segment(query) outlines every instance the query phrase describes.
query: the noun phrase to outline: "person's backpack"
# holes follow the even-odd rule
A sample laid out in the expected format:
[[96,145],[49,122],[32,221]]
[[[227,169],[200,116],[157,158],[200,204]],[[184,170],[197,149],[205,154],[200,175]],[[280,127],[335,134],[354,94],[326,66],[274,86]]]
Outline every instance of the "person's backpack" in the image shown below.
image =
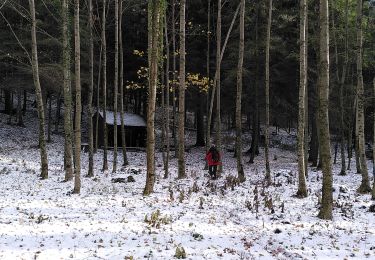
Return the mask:
[[220,161],[220,157],[219,153],[216,149],[212,151],[212,158],[213,162],[217,163],[218,162]]

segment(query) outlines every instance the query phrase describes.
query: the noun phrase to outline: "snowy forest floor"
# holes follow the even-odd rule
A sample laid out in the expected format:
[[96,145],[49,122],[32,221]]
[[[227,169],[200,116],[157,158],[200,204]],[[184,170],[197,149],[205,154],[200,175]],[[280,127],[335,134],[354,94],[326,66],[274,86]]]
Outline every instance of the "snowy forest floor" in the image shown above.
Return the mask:
[[[174,259],[177,247],[184,247],[187,259],[375,259],[375,222],[374,213],[369,212],[370,196],[355,193],[360,184],[361,176],[354,173],[355,163],[347,176],[338,176],[340,165],[334,165],[334,221],[323,221],[317,218],[322,176],[321,172],[309,167],[308,185],[309,197],[302,199],[295,198],[297,187],[297,162],[295,152],[280,149],[287,138],[281,138],[280,145],[271,148],[271,171],[276,184],[266,188],[262,187],[264,172],[263,149],[253,165],[244,163],[247,181],[238,185],[232,182],[230,176],[236,176],[236,162],[232,153],[224,152],[224,169],[221,179],[210,181],[204,168],[204,148],[193,148],[186,156],[186,179],[177,180],[177,159],[171,159],[170,179],[163,179],[161,153],[157,153],[157,179],[155,185],[155,193],[147,197],[142,196],[146,173],[145,152],[129,152],[130,165],[114,174],[109,171],[102,174],[102,151],[95,154],[95,178],[82,178],[81,195],[71,195],[73,182],[64,183],[63,158],[63,136],[53,135],[53,142],[48,144],[49,180],[39,180],[40,159],[37,147],[37,121],[35,115],[26,117],[26,128],[6,125],[6,115],[0,115],[0,259]],[[135,182],[123,183],[111,183],[112,178],[130,176],[134,176]],[[82,175],[86,175],[88,158],[86,152],[82,156]],[[112,165],[112,151],[109,155],[110,170]],[[373,168],[369,161],[368,168]]]

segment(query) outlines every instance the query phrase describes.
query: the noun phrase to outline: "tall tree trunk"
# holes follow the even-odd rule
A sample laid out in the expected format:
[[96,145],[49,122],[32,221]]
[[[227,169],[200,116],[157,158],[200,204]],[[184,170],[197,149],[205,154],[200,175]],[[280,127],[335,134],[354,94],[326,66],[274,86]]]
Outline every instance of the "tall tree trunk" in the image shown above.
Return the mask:
[[[216,72],[217,76],[216,79],[216,112],[215,116],[216,126],[216,134],[215,141],[217,149],[221,154],[222,152],[221,141],[221,106],[221,90],[220,92],[221,78],[221,26],[222,1],[218,0],[217,3],[217,27],[216,32],[217,36],[216,63]],[[218,166],[218,172],[222,172],[222,164]]]
[[165,35],[166,57],[166,72],[165,70],[166,76],[165,74],[166,82],[166,98],[165,96],[166,102],[166,110],[164,111],[165,117],[165,131],[166,139],[165,141],[166,151],[164,163],[164,179],[168,178],[169,174],[169,161],[170,147],[169,132],[170,126],[169,128],[170,114],[169,108],[170,106],[170,94],[169,96],[170,90],[169,78],[170,60],[169,43],[167,17],[165,12]]
[[40,175],[42,179],[48,179],[48,162],[46,145],[45,134],[45,116],[40,82],[39,77],[39,72],[38,55],[37,48],[36,29],[35,6],[34,0],[29,0],[29,4],[31,19],[31,23],[32,52],[32,58],[31,60],[32,64],[33,77],[35,89],[37,105],[38,116],[39,120],[39,144],[41,160],[41,175]]
[[[375,111],[373,117],[373,159],[373,178],[374,176],[372,191],[372,200],[375,200],[375,153],[374,149],[375,143]],[[375,97],[375,76],[373,79],[373,91]],[[374,103],[375,105],[375,102]]]
[[81,103],[81,89],[80,66],[80,31],[79,16],[80,0],[75,0],[74,5],[75,3],[74,10],[74,33],[75,49],[74,47],[75,53],[75,100],[76,105],[75,124],[74,134],[75,142],[75,150],[74,157],[75,155],[74,176],[74,186],[73,193],[78,194],[80,193],[81,183],[80,177],[81,169],[81,157],[80,159],[81,153],[81,110],[82,112]]
[[269,100],[269,82],[270,78],[269,74],[270,74],[269,70],[270,58],[270,45],[271,33],[272,11],[272,0],[269,0],[269,4],[267,28],[266,48],[265,77],[265,89],[266,107],[265,112],[266,116],[265,131],[265,158],[266,170],[266,174],[265,178],[267,183],[270,184],[271,182],[270,164],[269,159],[269,124],[270,118],[269,105],[270,107]]
[[254,160],[255,156],[259,154],[259,114],[258,97],[258,93],[259,71],[259,57],[258,42],[259,36],[258,32],[259,24],[258,26],[259,18],[259,12],[260,6],[259,1],[256,2],[255,33],[255,41],[254,56],[256,64],[255,78],[254,87],[254,95],[253,93],[254,103],[253,119],[252,126],[252,133],[251,152],[250,156],[249,163],[254,163]]
[[123,1],[121,0],[120,0],[119,5],[119,40],[120,62],[120,72],[119,76],[120,96],[120,105],[121,127],[121,132],[122,148],[123,162],[123,166],[127,166],[129,164],[128,161],[126,147],[126,136],[124,120],[124,96],[123,75],[123,63],[124,65],[123,56],[123,50],[122,29],[122,20],[123,16],[122,9],[122,5]]
[[344,86],[347,72],[348,62],[348,16],[349,2],[350,1],[346,0],[345,5],[345,52],[341,78],[340,83],[340,124],[341,128],[340,132],[341,136],[341,170],[340,175],[346,175],[345,151],[345,127],[344,116],[345,112],[344,103]]
[[[90,80],[89,84],[88,103],[88,124],[89,138],[88,143],[89,141],[89,164],[87,176],[92,178],[94,175],[93,170],[94,158],[93,129],[93,109],[92,104],[93,100],[94,78],[94,52],[93,29],[93,7],[92,0],[88,0],[89,15],[88,20],[89,18],[89,76]],[[99,95],[99,91],[97,94]]]
[[240,3],[236,10],[229,28],[222,48],[221,49],[220,56],[216,55],[216,70],[215,75],[213,81],[213,86],[210,101],[209,109],[208,113],[207,130],[207,141],[209,142],[208,146],[211,146],[210,145],[211,124],[213,112],[214,100],[216,92],[217,84],[221,82],[217,81],[220,76],[219,69],[220,71],[220,66],[217,66],[218,63],[222,64],[221,63],[229,38],[230,35],[233,28],[234,23],[238,15],[240,7]]
[[104,138],[103,160],[103,171],[107,170],[108,168],[107,150],[108,148],[108,132],[106,119],[107,99],[107,94],[106,83],[107,79],[106,74],[107,67],[106,38],[106,0],[103,0],[102,15],[102,33],[101,31],[102,36],[103,56],[103,85],[102,89],[103,93],[103,124],[104,134],[103,138]]
[[362,0],[357,0],[357,15],[356,19],[357,25],[357,88],[358,98],[357,102],[358,106],[358,116],[357,120],[358,130],[358,149],[361,168],[362,180],[360,187],[358,188],[358,192],[362,193],[366,193],[371,191],[368,173],[365,152],[365,147],[364,124],[364,90],[362,70],[362,56],[363,44],[362,21]]
[[180,49],[179,68],[179,102],[178,117],[179,121],[178,130],[178,137],[179,141],[178,152],[178,178],[186,178],[185,167],[185,130],[184,132],[185,122],[184,123],[185,117],[184,115],[185,111],[185,89],[186,85],[185,80],[185,16],[186,0],[180,0],[180,46],[179,51]]
[[[339,86],[339,95],[340,117],[340,137],[341,159],[341,168],[340,175],[346,175],[345,151],[345,135],[344,112],[344,97],[343,90],[345,82],[346,72],[348,62],[347,43],[347,29],[348,7],[348,0],[346,0],[345,9],[346,14],[345,15],[346,19],[345,26],[345,54],[341,78],[340,79],[339,72],[339,64],[338,49],[336,37],[335,17],[334,14],[334,4],[332,1],[332,23],[333,39],[335,55],[335,61],[336,71],[335,69],[336,81]],[[336,153],[335,158],[336,160]]]
[[[208,4],[207,23],[207,46],[206,65],[206,71],[209,87],[210,85],[210,46],[211,26],[211,0],[208,0]],[[206,127],[208,130],[208,124],[211,124],[208,122],[209,114],[208,116],[209,110],[209,106],[210,88],[208,88],[206,95]],[[207,138],[210,138],[210,134],[206,134],[206,138],[205,149],[206,153],[208,152],[209,148],[210,140]],[[208,165],[206,160],[205,166],[205,170],[209,169],[208,168]]]
[[62,29],[63,47],[63,85],[64,107],[64,159],[65,177],[65,181],[70,181],[73,177],[73,160],[72,162],[73,153],[72,140],[73,142],[72,117],[71,118],[72,111],[72,102],[71,79],[71,75],[70,71],[71,63],[70,55],[71,57],[70,40],[70,36],[69,23],[70,19],[69,10],[69,0],[63,0],[62,5],[62,21],[63,25]]
[[357,174],[361,174],[362,173],[361,168],[360,158],[359,141],[359,125],[357,119],[358,121],[358,91],[356,91],[355,111],[355,141],[354,139],[355,145],[355,154],[356,164]]
[[244,28],[245,6],[245,0],[241,0],[240,23],[240,30],[239,51],[239,55],[237,73],[237,85],[236,108],[236,148],[237,166],[238,178],[241,182],[245,182],[245,177],[242,162],[242,114],[241,110],[242,88],[243,67],[244,51]]
[[332,209],[333,205],[332,190],[331,149],[330,144],[329,121],[328,107],[329,99],[329,19],[328,0],[320,0],[320,36],[319,65],[318,94],[319,101],[318,110],[318,124],[320,137],[319,138],[320,155],[322,164],[323,179],[322,194],[322,205],[318,217],[322,219],[332,219]]
[[114,68],[115,66],[114,85],[114,141],[113,162],[113,167],[112,171],[114,174],[117,170],[117,145],[118,147],[117,140],[118,136],[117,125],[117,112],[118,106],[117,108],[118,90],[118,55],[118,51],[119,29],[119,0],[115,0],[115,63]]
[[148,3],[148,13],[149,46],[148,54],[149,66],[149,78],[148,95],[147,118],[147,145],[146,149],[147,153],[147,169],[146,184],[143,193],[144,195],[148,195],[152,193],[155,180],[155,130],[154,126],[155,116],[156,93],[158,70],[159,45],[160,21],[161,20],[160,13],[161,6],[159,0],[153,0]]
[[98,148],[98,139],[99,121],[100,102],[100,90],[101,78],[102,60],[102,52],[103,44],[101,43],[99,58],[98,76],[97,80],[96,97],[96,115],[95,134],[95,138],[94,153],[96,153]]
[[300,54],[299,58],[300,62],[300,73],[299,96],[299,103],[298,126],[298,175],[299,183],[298,187],[297,196],[302,198],[307,197],[306,178],[306,167],[307,161],[305,161],[305,150],[307,149],[305,141],[305,133],[306,115],[305,110],[307,105],[305,96],[306,92],[307,84],[307,44],[306,40],[307,28],[307,0],[300,0],[300,37],[299,41],[300,47]]
[[175,13],[176,5],[175,0],[172,0],[172,41],[173,61],[173,66],[172,64],[173,70],[173,80],[172,97],[173,113],[172,111],[173,116],[172,129],[172,134],[174,142],[175,153],[175,157],[178,157],[178,151],[177,146],[178,148],[176,129],[176,119],[177,115],[176,102],[176,90],[177,86],[176,79],[176,36],[175,22],[176,24]]

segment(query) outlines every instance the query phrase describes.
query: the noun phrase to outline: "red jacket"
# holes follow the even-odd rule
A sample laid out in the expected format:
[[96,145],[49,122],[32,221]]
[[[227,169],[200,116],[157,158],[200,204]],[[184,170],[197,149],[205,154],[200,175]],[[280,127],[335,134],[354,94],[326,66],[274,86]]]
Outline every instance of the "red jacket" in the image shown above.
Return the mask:
[[213,161],[212,157],[212,153],[210,152],[209,151],[206,155],[205,159],[208,163],[209,166],[218,165],[222,164],[221,163],[221,156],[219,152],[219,161],[215,162],[216,161]]

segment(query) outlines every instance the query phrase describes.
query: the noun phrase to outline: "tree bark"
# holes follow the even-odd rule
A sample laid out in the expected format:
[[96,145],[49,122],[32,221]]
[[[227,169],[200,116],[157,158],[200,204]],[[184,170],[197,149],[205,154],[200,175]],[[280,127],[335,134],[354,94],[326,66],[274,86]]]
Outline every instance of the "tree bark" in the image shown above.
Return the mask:
[[147,169],[146,184],[143,193],[144,195],[148,195],[152,193],[155,180],[155,130],[154,126],[155,116],[156,93],[158,70],[159,45],[160,21],[160,4],[159,0],[153,0],[148,3],[149,12],[148,17],[150,19],[148,23],[149,29],[149,48],[148,52],[149,68],[149,78],[148,95],[147,118],[147,145],[146,149],[147,153]]
[[307,0],[300,0],[300,37],[299,41],[300,47],[300,73],[299,96],[299,103],[298,126],[298,178],[299,182],[298,187],[297,196],[301,198],[307,197],[306,178],[306,165],[307,163],[305,154],[305,150],[307,149],[305,140],[306,118],[306,114],[305,110],[307,105],[305,96],[307,87],[307,44],[306,40],[307,28]]
[[36,26],[35,9],[35,5],[34,0],[29,0],[29,4],[31,19],[31,24],[32,52],[32,64],[33,77],[35,89],[37,105],[38,116],[39,120],[39,144],[41,160],[41,175],[40,175],[42,179],[48,179],[48,162],[46,145],[45,134],[45,118],[44,107],[39,76],[38,52],[37,51]]
[[358,149],[361,168],[362,180],[360,187],[358,189],[358,193],[367,193],[371,191],[368,173],[365,152],[364,119],[364,90],[362,68],[362,56],[363,44],[362,21],[362,0],[357,0],[357,15],[356,19],[357,25],[357,94],[358,98],[357,102],[358,106],[358,117],[356,122],[358,127]]
[[168,28],[166,12],[165,10],[165,35],[166,57],[166,69],[165,73],[166,83],[166,97],[165,95],[166,103],[166,110],[164,110],[165,118],[165,133],[166,137],[165,141],[166,151],[164,163],[164,179],[168,178],[169,176],[169,168],[170,146],[169,134],[170,112],[169,110],[170,106],[170,94],[169,96],[170,90],[169,78],[170,60],[169,43],[168,32]]
[[94,163],[94,158],[93,129],[93,109],[92,104],[93,100],[94,78],[94,55],[93,26],[94,26],[93,19],[93,7],[92,0],[88,0],[89,16],[88,18],[89,22],[89,77],[90,81],[89,81],[88,106],[88,121],[89,141],[88,139],[89,145],[89,161],[87,177],[94,177],[93,169]]
[[[341,164],[341,168],[340,175],[346,175],[345,151],[345,135],[344,112],[344,97],[343,90],[345,82],[347,66],[348,62],[347,43],[347,34],[348,30],[347,26],[348,20],[348,0],[346,0],[345,7],[345,54],[342,71],[341,77],[340,79],[339,72],[339,64],[338,49],[336,37],[336,32],[335,21],[334,10],[332,7],[332,18],[331,16],[332,21],[333,39],[335,55],[335,61],[336,71],[335,69],[336,81],[339,86],[339,96],[340,118],[340,138]],[[332,1],[332,5],[334,4]],[[336,153],[335,158],[336,160]]]
[[[217,73],[216,82],[216,112],[215,116],[216,128],[216,132],[215,141],[217,149],[220,153],[222,153],[222,149],[221,145],[222,141],[221,136],[221,95],[220,91],[221,79],[221,31],[222,5],[222,1],[218,0],[217,7],[218,8],[217,12],[217,27],[216,31],[217,37],[216,42],[217,40],[216,59],[216,75]],[[220,173],[222,170],[222,164],[218,166],[218,172]]]
[[173,82],[172,95],[172,99],[173,113],[172,111],[173,116],[172,129],[172,134],[174,142],[175,153],[175,157],[178,157],[178,151],[177,146],[178,148],[176,129],[176,120],[177,115],[176,102],[176,90],[177,86],[176,79],[176,54],[177,56],[176,49],[176,35],[175,22],[176,24],[175,15],[175,8],[176,10],[175,4],[176,6],[175,0],[172,0],[172,41],[173,61],[173,66],[172,64],[173,70]]
[[265,112],[266,116],[265,129],[265,154],[266,174],[265,179],[268,184],[272,183],[271,182],[270,164],[269,159],[269,126],[270,116],[269,105],[270,107],[269,100],[269,82],[270,78],[269,74],[270,74],[269,70],[270,58],[270,45],[271,33],[272,11],[272,0],[269,0],[269,4],[267,28],[266,48],[265,77],[265,89],[266,107]]
[[[206,72],[208,80],[209,88],[207,89],[206,98],[206,129],[209,129],[208,124],[210,124],[210,122],[208,122],[209,114],[209,107],[210,87],[210,81],[211,83],[210,76],[210,46],[211,26],[211,0],[208,0],[207,7],[208,10],[207,15],[207,43],[206,64]],[[206,133],[205,151],[208,152],[209,148],[210,140],[207,138],[210,138],[210,134]],[[206,160],[204,170],[208,170],[208,164]]]
[[320,0],[320,36],[319,65],[318,94],[319,101],[318,110],[318,124],[320,137],[319,138],[320,155],[322,164],[323,179],[322,194],[322,205],[318,217],[322,219],[332,219],[332,209],[333,205],[332,190],[332,179],[330,143],[329,122],[328,106],[329,100],[329,25],[329,21],[328,0]]
[[102,36],[103,56],[103,85],[102,89],[103,93],[103,123],[104,135],[103,162],[103,171],[107,170],[108,168],[107,150],[108,148],[108,132],[106,120],[107,98],[107,94],[106,83],[107,79],[106,74],[107,67],[106,38],[106,0],[103,0],[102,15],[102,33],[101,31]]
[[259,57],[258,42],[259,36],[258,32],[259,26],[258,24],[259,20],[259,13],[260,5],[258,1],[257,1],[256,5],[255,30],[255,41],[254,56],[256,63],[255,79],[254,86],[254,96],[253,94],[254,102],[253,120],[252,125],[252,136],[251,149],[250,147],[251,152],[250,156],[249,163],[254,163],[255,156],[259,154],[259,134],[260,136],[259,127],[259,116],[258,93],[259,71]]
[[[213,81],[213,86],[210,101],[209,109],[208,114],[207,129],[207,133],[208,148],[210,145],[211,127],[214,102],[214,100],[216,92],[217,84],[218,84],[217,80],[220,76],[219,72],[220,68],[221,67],[216,65],[216,70]],[[221,63],[227,43],[229,39],[229,37],[233,28],[234,23],[236,19],[240,8],[240,4],[239,4],[236,10],[229,28],[222,48],[218,59],[218,53],[216,56],[216,63]]]
[[[374,111],[373,120],[373,159],[373,178],[374,176],[372,191],[372,200],[375,200],[375,153],[374,149],[375,143],[375,113]],[[375,97],[375,76],[373,79],[373,91]],[[374,103],[375,105],[375,100]]]
[[72,123],[72,102],[71,79],[71,75],[70,70],[71,62],[70,55],[71,57],[70,40],[70,36],[69,23],[70,19],[69,14],[69,0],[63,0],[62,5],[62,20],[63,28],[62,26],[63,49],[63,85],[64,107],[64,159],[65,177],[65,181],[70,181],[73,177],[73,160],[72,162],[73,153],[72,140],[73,142]]
[[122,11],[122,5],[123,1],[121,0],[120,0],[119,5],[119,41],[120,63],[120,72],[119,76],[120,96],[120,106],[121,126],[121,130],[122,148],[123,162],[123,166],[127,166],[129,164],[128,161],[126,147],[126,136],[124,120],[124,95],[123,74],[123,63],[124,65],[123,56],[123,50],[122,29],[122,20],[123,16]]
[[185,119],[185,89],[186,85],[185,80],[185,16],[186,0],[180,0],[180,42],[179,73],[179,102],[178,117],[179,121],[178,130],[178,137],[179,141],[178,152],[178,178],[186,178],[185,165],[185,133],[184,129],[185,125],[184,121]]
[[98,79],[97,77],[96,99],[96,115],[95,134],[95,140],[94,153],[96,153],[98,148],[98,138],[99,120],[100,102],[100,90],[101,78],[102,60],[102,54],[103,44],[101,43],[99,58]]
[[82,112],[81,103],[81,89],[80,66],[80,31],[79,16],[80,0],[75,0],[74,15],[74,29],[75,51],[75,100],[76,104],[75,125],[74,135],[75,141],[75,150],[74,157],[75,155],[74,176],[74,186],[73,193],[78,194],[80,193],[81,183],[80,175],[81,173],[81,157],[80,159],[81,153],[81,110]]
[[243,81],[242,83],[243,71],[244,47],[244,28],[245,6],[245,0],[241,0],[240,21],[240,30],[239,51],[239,55],[237,73],[237,85],[236,108],[236,148],[237,166],[238,178],[240,182],[245,182],[245,177],[242,162],[242,114],[241,109],[242,89]]
[[119,64],[118,59],[119,54],[118,56],[119,49],[118,51],[119,33],[119,0],[115,0],[115,55],[115,62],[114,66],[115,70],[114,81],[114,141],[113,162],[113,167],[112,171],[114,174],[117,170],[117,151],[118,145],[117,140],[118,132],[117,125],[118,95],[118,66]]

